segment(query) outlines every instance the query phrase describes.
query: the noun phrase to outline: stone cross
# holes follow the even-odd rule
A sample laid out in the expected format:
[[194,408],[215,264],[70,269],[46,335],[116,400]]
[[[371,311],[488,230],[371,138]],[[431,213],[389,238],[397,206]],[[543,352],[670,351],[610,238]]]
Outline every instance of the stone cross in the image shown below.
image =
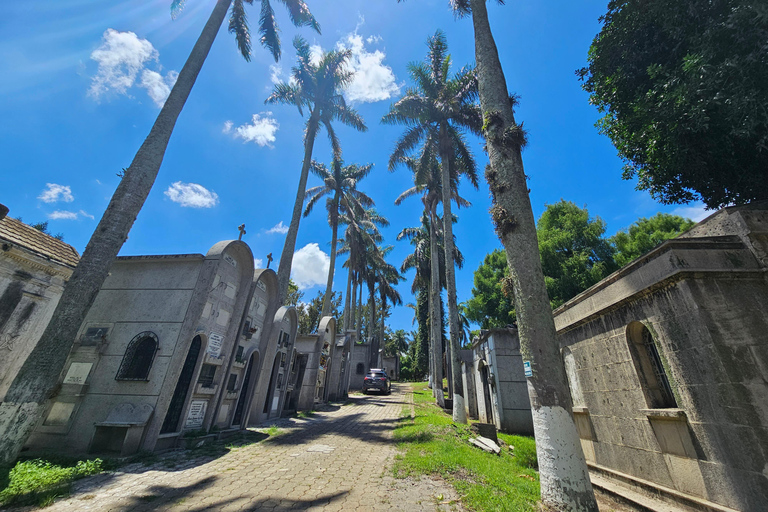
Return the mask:
[[239,232],[240,232],[238,240],[242,240],[242,237],[245,233],[246,235],[245,224],[241,224],[238,228]]
[[270,264],[273,260],[272,253],[269,253],[267,256],[268,263],[266,268],[269,269],[269,266]]

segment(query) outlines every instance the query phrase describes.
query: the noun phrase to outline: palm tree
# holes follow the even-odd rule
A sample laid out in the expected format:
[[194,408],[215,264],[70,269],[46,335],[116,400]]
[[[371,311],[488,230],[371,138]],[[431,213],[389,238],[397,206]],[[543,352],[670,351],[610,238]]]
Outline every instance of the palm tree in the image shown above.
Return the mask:
[[341,147],[332,124],[335,119],[362,132],[368,130],[361,116],[353,109],[348,107],[342,93],[352,80],[354,73],[348,69],[347,62],[351,55],[351,50],[335,50],[323,53],[318,61],[313,60],[309,45],[304,39],[298,37],[293,41],[298,57],[298,63],[292,70],[292,81],[275,84],[272,94],[264,102],[268,104],[278,103],[296,106],[301,116],[306,108],[309,115],[306,124],[304,139],[304,157],[291,221],[278,267],[278,298],[281,304],[286,297],[295,247],[305,194],[314,143],[321,126],[325,128],[331,142],[334,158],[341,159]]
[[[428,53],[425,62],[409,64],[409,73],[417,89],[409,89],[382,120],[385,124],[402,124],[408,128],[397,144],[390,160],[391,169],[401,160],[402,156],[416,148],[419,143],[428,138],[437,141],[441,164],[441,178],[444,183],[449,183],[452,176],[452,167],[457,164],[477,188],[476,169],[474,159],[464,140],[464,129],[480,136],[482,125],[482,118],[477,102],[478,90],[474,70],[464,67],[449,79],[450,61],[445,35],[439,30],[428,41]],[[454,402],[453,421],[461,423],[467,423],[461,379],[459,353],[460,339],[454,265],[447,265],[446,272],[450,341],[450,347]],[[452,219],[451,205],[452,189],[444,185],[442,189],[443,219]],[[450,260],[453,253],[452,222],[445,222],[445,260]]]
[[[393,305],[402,305],[402,300],[401,296],[395,287],[399,282],[405,279],[396,268],[390,264],[385,262],[379,269],[377,281],[381,306],[380,314],[381,318],[379,339],[382,344],[384,343],[385,329],[385,323],[387,312],[387,303],[388,299]],[[385,255],[392,249],[392,245],[382,251]]]
[[328,220],[332,230],[330,264],[325,294],[322,309],[321,318],[327,315],[330,311],[330,302],[335,268],[339,215],[346,212],[372,207],[374,202],[370,197],[356,188],[358,183],[372,171],[373,164],[359,166],[355,164],[344,166],[342,159],[333,157],[330,171],[323,164],[313,161],[310,167],[310,171],[323,180],[323,185],[312,188],[306,191],[306,196],[309,200],[304,211],[304,217],[308,216],[315,204],[324,196],[331,196],[326,199],[326,209],[328,213]]
[[[174,127],[230,6],[229,31],[235,33],[238,48],[246,60],[250,60],[250,32],[242,0],[217,0],[212,12],[181,71],[150,132],[126,170],[61,297],[46,329],[12,383],[0,408],[0,464],[9,462],[16,458],[23,444],[43,413],[45,403],[58,383],[59,377],[80,327],[145,201],[155,181]],[[271,51],[277,62],[280,55],[280,45],[273,11],[268,0],[261,0],[260,42]],[[303,0],[280,0],[288,8],[291,20],[297,26],[309,26],[320,32],[319,26]],[[172,17],[176,16],[183,5],[184,0],[173,0],[171,7]]]
[[458,15],[471,15],[473,21],[479,97],[483,116],[483,127],[490,163],[486,176],[494,203],[490,213],[498,235],[504,245],[513,285],[521,348],[525,360],[531,363],[533,375],[527,379],[532,408],[538,458],[540,465],[541,494],[543,505],[557,510],[594,512],[598,510],[578,436],[571,413],[572,402],[556,339],[556,332],[541,267],[534,221],[521,152],[526,140],[522,126],[516,123],[513,110],[514,102],[509,94],[488,18],[486,0],[449,0]]

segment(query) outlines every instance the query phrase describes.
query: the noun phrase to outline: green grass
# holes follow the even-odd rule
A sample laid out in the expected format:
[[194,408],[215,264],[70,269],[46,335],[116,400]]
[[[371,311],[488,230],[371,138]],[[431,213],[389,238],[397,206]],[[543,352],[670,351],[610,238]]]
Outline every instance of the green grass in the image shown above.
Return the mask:
[[396,477],[425,474],[439,474],[451,483],[462,497],[462,503],[471,510],[484,511],[505,511],[524,512],[537,510],[537,503],[539,499],[539,477],[536,469],[536,456],[534,440],[528,437],[499,434],[499,439],[515,449],[504,447],[500,456],[487,453],[469,444],[468,439],[473,436],[468,425],[453,425],[451,418],[435,405],[431,392],[425,383],[412,383],[415,417],[411,418],[410,405],[404,406],[401,421],[394,434],[402,453],[397,456],[393,471]]
[[45,506],[50,505],[58,496],[65,496],[69,494],[72,482],[80,478],[99,473],[107,469],[107,463],[101,459],[80,460],[57,457],[46,460],[42,459],[23,460],[11,468],[0,468],[0,505],[30,505]]

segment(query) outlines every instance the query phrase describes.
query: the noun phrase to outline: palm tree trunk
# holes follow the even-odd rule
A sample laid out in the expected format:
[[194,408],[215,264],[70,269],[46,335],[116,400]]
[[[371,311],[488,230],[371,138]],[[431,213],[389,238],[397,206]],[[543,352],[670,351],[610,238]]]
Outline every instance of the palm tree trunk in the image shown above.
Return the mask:
[[357,284],[358,288],[356,314],[356,325],[357,335],[358,339],[362,342],[362,323],[362,303],[363,285],[362,281],[359,276],[359,271],[358,273],[358,279],[359,283]]
[[442,385],[443,381],[443,357],[441,323],[441,317],[438,310],[440,303],[439,261],[436,228],[437,222],[435,210],[437,206],[433,203],[430,207],[430,264],[431,268],[430,289],[430,329],[433,366],[433,394],[442,408],[445,404]]
[[153,185],[162,162],[172,131],[206,58],[232,0],[218,0],[200,36],[194,46],[148,136],[138,151],[113,195],[74,272],[67,284],[47,328],[12,383],[0,408],[0,464],[9,463],[15,459],[27,438],[39,421],[45,409],[45,403],[55,388],[78,331],[103,283],[115,258],[123,244]]
[[305,149],[301,173],[290,225],[287,233],[278,268],[278,304],[284,304],[287,296],[294,252],[303,206],[309,169],[311,163],[313,148],[319,124],[319,111],[317,107],[311,114],[307,124],[307,129],[305,137]]
[[350,301],[350,295],[352,292],[352,272],[353,274],[351,263],[348,270],[348,276],[346,292],[345,301],[344,313],[343,328],[346,336],[346,331],[350,329],[350,317],[352,310],[349,308],[354,306],[354,301]]
[[451,373],[453,402],[452,418],[455,423],[467,423],[461,371],[461,367],[459,351],[460,347],[460,336],[458,324],[458,309],[456,293],[454,247],[454,241],[452,229],[453,219],[452,213],[450,180],[451,168],[450,142],[447,131],[447,127],[443,124],[440,128],[440,147],[443,213],[445,261],[449,327],[449,356]]
[[381,303],[381,312],[380,310],[381,322],[379,328],[379,343],[382,348],[384,348],[385,324],[386,301],[386,297],[384,293],[380,293]]
[[337,192],[334,202],[336,211],[331,213],[332,219],[332,235],[331,246],[330,263],[326,289],[320,318],[327,316],[330,312],[331,299],[336,260],[336,251],[338,228],[338,209],[339,201]]
[[509,137],[517,129],[503,72],[489,24],[485,0],[471,0],[478,79],[484,129],[491,167],[486,177],[495,203],[491,210],[494,224],[505,248],[514,291],[521,349],[524,360],[531,363],[534,375],[527,379],[533,417],[540,474],[542,503],[558,511],[598,511],[571,410],[572,404],[563,364],[560,357],[554,323],[542,273],[535,226],[519,144],[510,143],[518,137]]
[[375,289],[374,291],[375,283],[369,279],[368,286],[369,295],[368,293],[369,314],[368,317],[368,335],[371,348],[370,361],[370,367],[378,367],[378,354],[379,342],[376,338],[376,328],[375,297]]

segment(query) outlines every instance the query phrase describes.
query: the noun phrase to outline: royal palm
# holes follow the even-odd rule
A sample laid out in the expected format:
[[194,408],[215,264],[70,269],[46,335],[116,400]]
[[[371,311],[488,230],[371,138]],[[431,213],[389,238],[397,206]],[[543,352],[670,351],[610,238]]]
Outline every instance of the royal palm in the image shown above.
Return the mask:
[[[427,138],[437,142],[441,166],[441,178],[444,183],[448,183],[452,174],[452,167],[456,165],[465,170],[473,185],[477,186],[475,175],[475,162],[464,140],[465,130],[478,135],[481,133],[482,122],[477,99],[477,83],[474,70],[465,67],[450,77],[450,58],[444,34],[439,30],[428,42],[428,53],[424,62],[409,65],[409,75],[417,88],[408,90],[403,98],[394,104],[382,121],[388,124],[401,124],[408,128],[398,141],[390,160],[390,169]],[[456,422],[466,423],[463,393],[460,381],[458,309],[456,296],[455,269],[454,265],[446,265],[447,295],[454,399],[453,418]],[[451,187],[443,186],[442,191],[443,219],[452,219],[451,206]],[[445,222],[445,260],[451,261],[453,246],[452,222]]]
[[303,39],[298,37],[293,41],[298,57],[297,65],[292,69],[292,80],[287,83],[283,82],[276,84],[271,94],[264,103],[273,104],[278,103],[296,106],[302,117],[306,109],[308,117],[305,127],[304,142],[304,155],[300,177],[291,220],[278,267],[278,299],[281,304],[287,295],[293,256],[302,210],[315,139],[321,127],[325,128],[331,143],[334,158],[341,159],[341,147],[331,122],[337,120],[360,131],[368,130],[358,113],[347,105],[342,93],[352,80],[353,72],[348,69],[347,62],[351,55],[351,50],[335,50],[323,53],[318,60],[311,54],[309,44]]
[[313,161],[309,170],[323,181],[322,185],[307,190],[306,196],[309,200],[304,211],[305,218],[310,213],[314,206],[322,197],[326,196],[326,208],[329,223],[332,229],[330,264],[325,295],[322,308],[321,318],[327,315],[330,311],[330,301],[335,269],[338,228],[340,213],[349,215],[355,211],[361,211],[374,205],[373,200],[357,188],[358,183],[372,171],[372,164],[360,166],[353,164],[345,167],[339,158],[333,158],[330,170],[322,164]]

